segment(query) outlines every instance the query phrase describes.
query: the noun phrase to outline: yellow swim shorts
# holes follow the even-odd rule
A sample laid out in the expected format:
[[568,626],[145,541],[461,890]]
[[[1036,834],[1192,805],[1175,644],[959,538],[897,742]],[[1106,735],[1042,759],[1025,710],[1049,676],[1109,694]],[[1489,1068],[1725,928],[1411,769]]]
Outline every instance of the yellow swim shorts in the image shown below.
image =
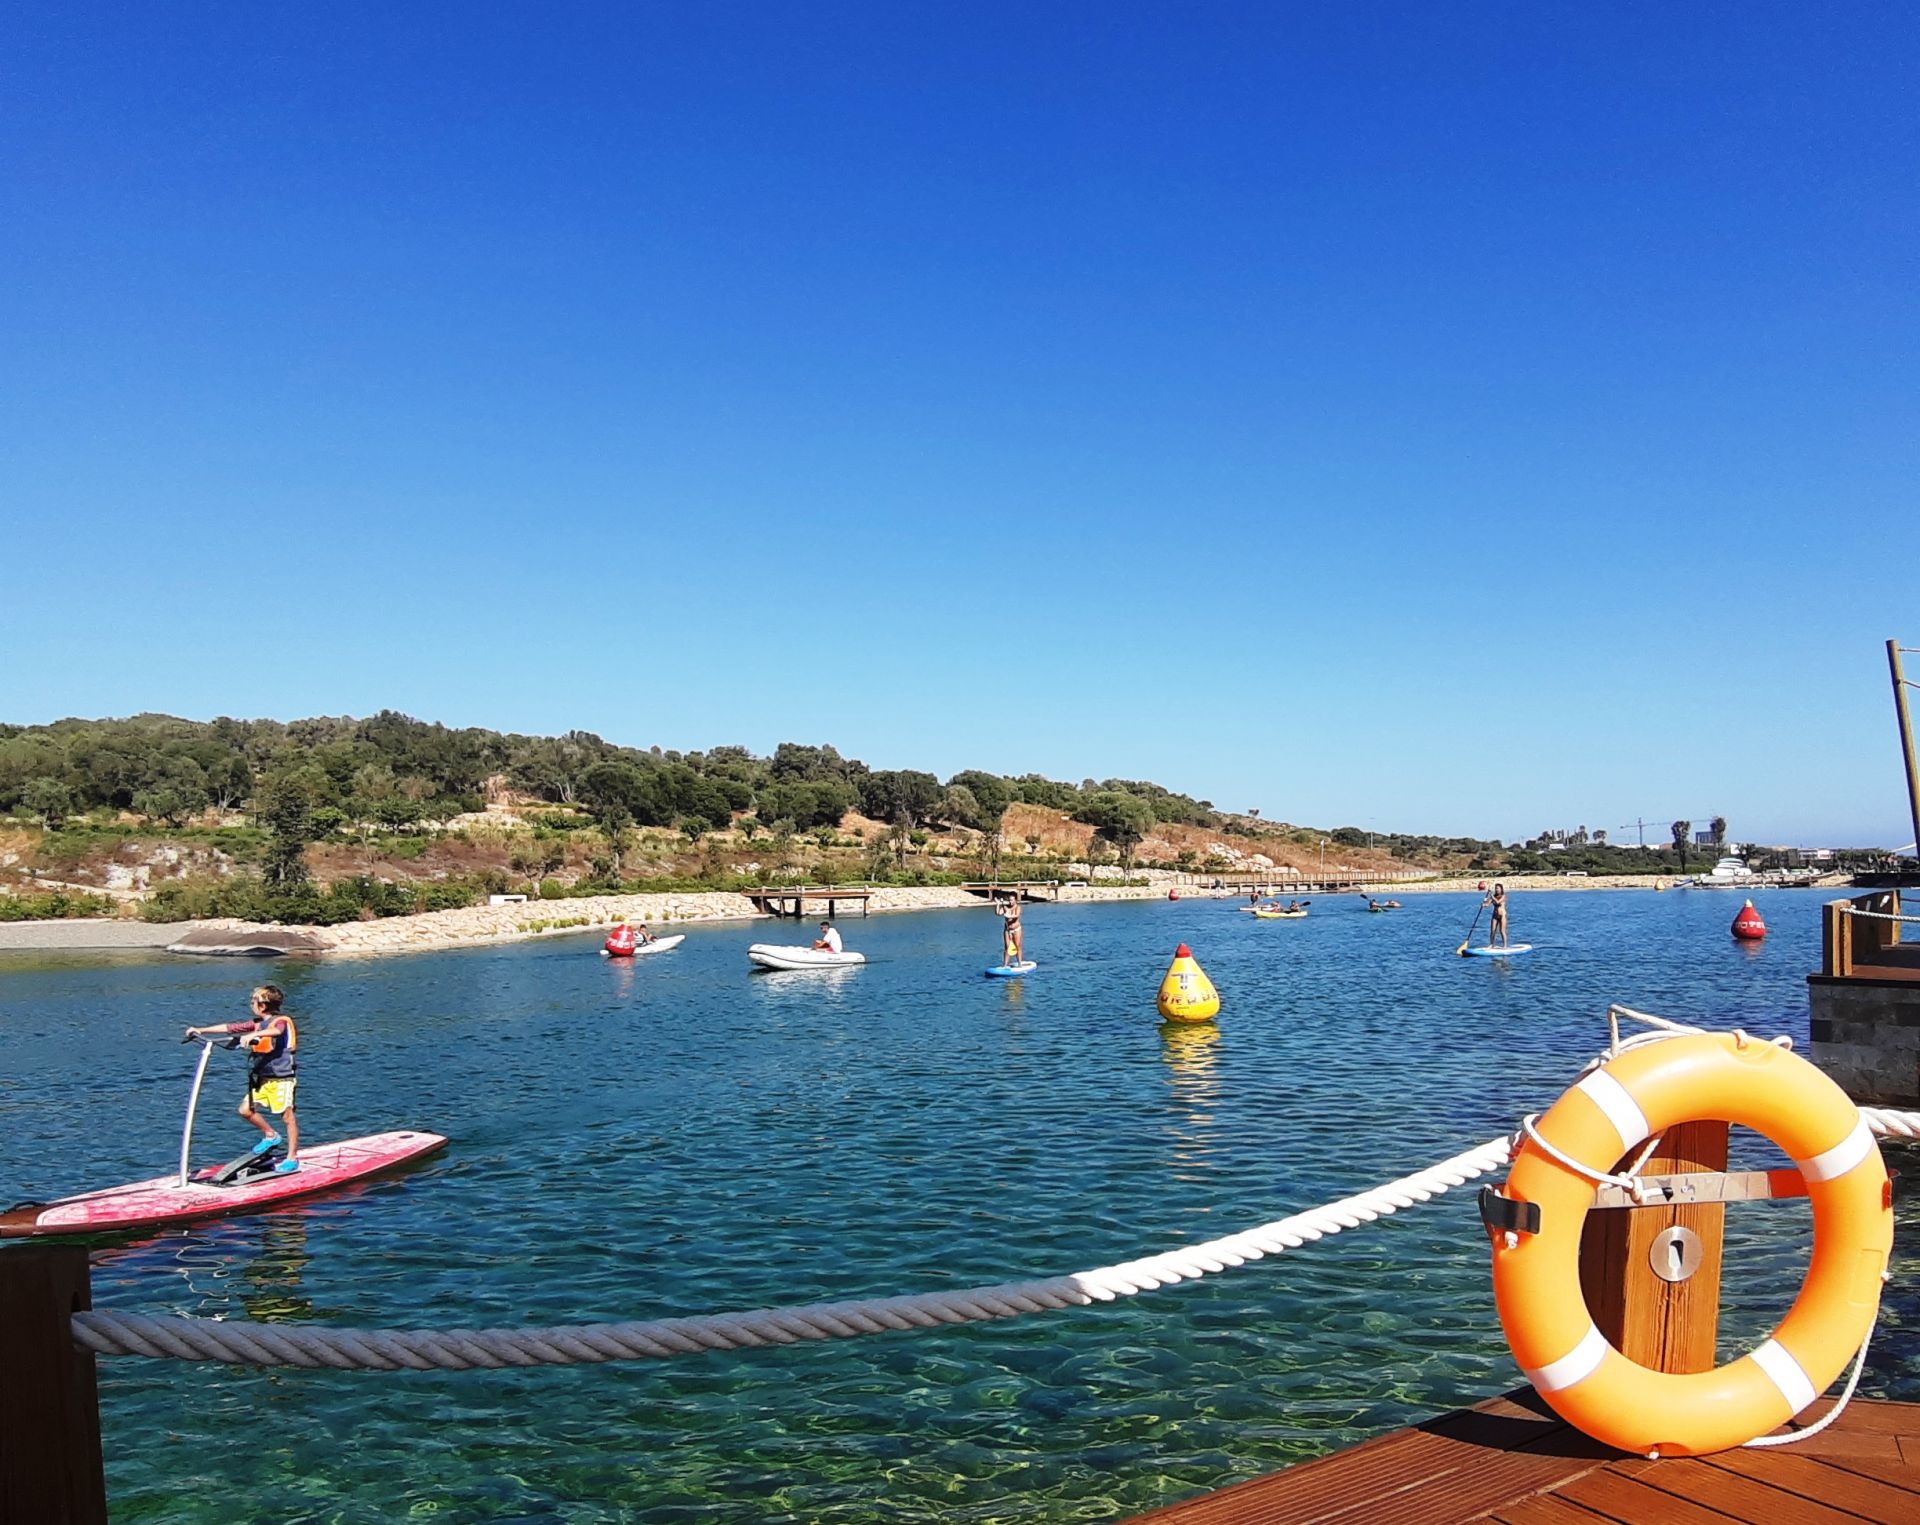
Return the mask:
[[276,1114],[284,1113],[293,1107],[297,1079],[293,1078],[263,1080],[252,1087],[250,1095],[255,1107]]

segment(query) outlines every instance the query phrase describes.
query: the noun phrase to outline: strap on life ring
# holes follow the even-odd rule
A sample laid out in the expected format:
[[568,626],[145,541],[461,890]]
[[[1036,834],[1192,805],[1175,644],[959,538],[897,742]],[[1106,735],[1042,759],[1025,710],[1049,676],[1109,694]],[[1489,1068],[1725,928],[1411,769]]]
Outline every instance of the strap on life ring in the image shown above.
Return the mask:
[[[1823,1073],[1784,1048],[1738,1034],[1700,1033],[1656,1041],[1621,1053],[1571,1087],[1540,1120],[1517,1153],[1503,1192],[1482,1195],[1482,1211],[1492,1236],[1494,1285],[1502,1324],[1517,1362],[1555,1411],[1590,1435],[1623,1451],[1666,1455],[1698,1454],[1737,1446],[1768,1432],[1802,1410],[1841,1373],[1865,1340],[1875,1318],[1892,1237],[1891,1186],[1878,1147],[1857,1108]],[[1613,1163],[1672,1126],[1709,1117],[1754,1129],[1785,1150],[1803,1178],[1813,1207],[1814,1245],[1806,1281],[1774,1336],[1748,1355],[1706,1373],[1655,1372],[1622,1356],[1596,1328],[1579,1289],[1579,1246],[1596,1179],[1610,1180]]]

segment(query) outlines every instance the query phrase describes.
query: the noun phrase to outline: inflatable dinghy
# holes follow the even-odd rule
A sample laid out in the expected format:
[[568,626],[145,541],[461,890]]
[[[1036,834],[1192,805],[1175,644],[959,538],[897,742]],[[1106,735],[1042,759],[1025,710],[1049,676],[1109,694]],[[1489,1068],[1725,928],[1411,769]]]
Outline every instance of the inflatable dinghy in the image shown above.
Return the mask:
[[800,946],[756,945],[748,948],[748,957],[757,967],[780,970],[794,970],[842,967],[865,964],[864,954],[847,950],[839,953]]
[[624,951],[618,951],[609,947],[604,947],[600,950],[602,957],[617,958],[631,958],[668,951],[685,941],[685,934],[676,934],[670,936],[657,938],[650,942],[636,942],[633,947]]

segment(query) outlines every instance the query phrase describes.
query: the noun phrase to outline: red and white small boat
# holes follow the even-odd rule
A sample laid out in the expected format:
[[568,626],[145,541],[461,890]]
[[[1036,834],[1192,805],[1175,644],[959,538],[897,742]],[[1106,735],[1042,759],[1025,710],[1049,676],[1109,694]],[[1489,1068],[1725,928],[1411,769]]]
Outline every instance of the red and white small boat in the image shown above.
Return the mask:
[[[265,1209],[332,1190],[391,1171],[442,1149],[449,1140],[434,1133],[400,1130],[301,1149],[299,1171],[274,1171],[283,1146],[246,1154],[224,1164],[191,1171],[189,1161],[197,1103],[214,1042],[203,1038],[181,1141],[179,1168],[174,1174],[43,1203],[21,1203],[0,1214],[0,1238],[122,1233]],[[236,1047],[237,1038],[222,1046]]]

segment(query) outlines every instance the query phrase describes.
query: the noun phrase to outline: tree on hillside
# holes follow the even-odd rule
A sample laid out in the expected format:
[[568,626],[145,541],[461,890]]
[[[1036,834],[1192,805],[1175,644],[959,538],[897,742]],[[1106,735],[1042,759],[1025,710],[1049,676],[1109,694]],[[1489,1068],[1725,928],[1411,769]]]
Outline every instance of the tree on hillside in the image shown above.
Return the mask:
[[21,803],[49,830],[58,829],[74,806],[72,791],[53,778],[41,777],[28,781],[22,790]]
[[974,819],[969,823],[986,834],[992,872],[997,875],[1003,843],[1004,817],[1014,798],[1013,786],[997,776],[976,770],[968,770],[954,775],[948,782],[949,790],[965,789],[972,798],[974,806]]
[[1112,844],[1119,854],[1123,876],[1130,876],[1133,852],[1155,823],[1154,815],[1146,801],[1133,794],[1120,791],[1100,791],[1083,799],[1074,812],[1074,818],[1095,827],[1098,838]]
[[588,813],[607,841],[614,877],[620,873],[626,842],[626,829],[634,823],[636,803],[647,797],[647,781],[638,768],[628,763],[602,762],[588,769],[579,783],[579,803]]
[[317,836],[313,824],[314,795],[311,782],[296,775],[280,775],[267,780],[256,793],[256,817],[269,833],[262,864],[263,876],[268,886],[284,892],[305,884],[310,876],[304,857],[305,848]]
[[908,832],[931,817],[939,808],[943,792],[936,775],[916,770],[883,770],[869,772],[855,782],[862,812],[873,819],[894,822],[904,817]]
[[1710,830],[1712,843],[1716,850],[1723,848],[1725,843],[1727,827],[1727,823],[1724,817],[1715,816],[1710,823]]
[[177,826],[187,817],[205,808],[209,799],[204,770],[190,757],[178,755],[163,757],[151,774],[145,787],[134,794],[132,807],[148,818],[170,826]]
[[1672,823],[1671,829],[1674,846],[1679,856],[1682,873],[1686,870],[1688,859],[1688,850],[1692,827],[1691,820],[1677,820]]

